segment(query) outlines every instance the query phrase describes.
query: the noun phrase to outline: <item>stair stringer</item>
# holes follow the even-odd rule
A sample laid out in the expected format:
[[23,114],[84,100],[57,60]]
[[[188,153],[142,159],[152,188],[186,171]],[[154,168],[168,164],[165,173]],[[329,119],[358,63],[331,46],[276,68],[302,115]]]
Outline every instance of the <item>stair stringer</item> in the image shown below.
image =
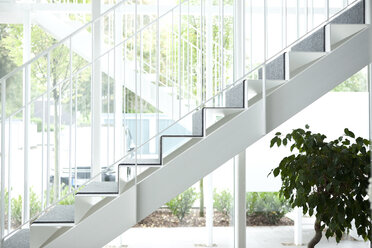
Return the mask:
[[372,30],[369,24],[367,28],[361,31],[331,52],[304,70],[293,78],[287,83],[278,88],[273,94],[268,95],[266,102],[267,108],[267,132],[271,131],[287,120],[306,107],[360,70],[365,66],[372,62]]
[[[131,188],[131,194],[125,192],[97,211],[49,243],[44,247],[101,247],[134,225],[138,221],[146,217],[165,203],[192,185],[265,135],[264,127],[263,106],[259,101],[201,140],[139,183],[136,188]],[[326,56],[316,62],[272,93],[268,95],[266,104],[267,112],[267,132],[272,130],[316,100],[368,64],[372,62],[372,50],[370,46],[372,39],[372,30],[368,27]],[[136,207],[137,211],[126,214],[124,209],[132,205],[133,201],[137,203]],[[137,190],[137,199],[133,198],[133,189]],[[134,217],[137,221],[129,221]]]

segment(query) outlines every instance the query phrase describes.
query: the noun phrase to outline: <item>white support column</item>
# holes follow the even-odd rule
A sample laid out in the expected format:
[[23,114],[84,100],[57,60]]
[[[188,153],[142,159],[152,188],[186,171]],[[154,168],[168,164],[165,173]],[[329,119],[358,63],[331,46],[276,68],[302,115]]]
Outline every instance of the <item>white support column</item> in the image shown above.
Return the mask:
[[[206,7],[205,5],[206,13],[206,46],[206,83],[205,81],[206,87],[206,100],[210,99],[214,95],[213,88],[213,27],[213,20],[211,12],[207,10],[212,8],[212,0],[206,0]],[[213,205],[213,176],[211,172],[210,174],[205,177],[205,196],[206,214],[207,242],[207,247],[213,247],[213,220],[214,216]],[[208,106],[213,103],[214,102],[208,102]]]
[[297,246],[303,245],[302,244],[302,208],[300,208],[296,207],[294,210],[295,214],[294,225],[294,244]]
[[[235,205],[234,213],[235,219],[234,223],[235,243],[235,248],[242,248],[246,246],[246,205],[245,201],[246,189],[245,185],[246,181],[245,169],[246,165],[246,155],[245,150],[238,155],[234,158],[234,180],[235,184],[234,191]],[[244,50],[244,7],[244,0],[235,0],[234,5],[234,66],[233,64],[234,72],[233,77],[234,81],[240,78],[244,75]]]
[[[92,144],[92,160],[91,175],[92,177],[98,174],[101,170],[101,154],[100,150],[101,140],[101,119],[102,99],[101,95],[102,87],[101,63],[98,59],[98,61],[93,62],[92,71],[92,138],[91,136]],[[101,52],[101,21],[97,21],[93,24],[92,51],[92,59],[93,61],[100,56]],[[92,19],[97,18],[101,13],[101,0],[92,0]],[[97,180],[101,180],[100,176]]]
[[[369,64],[368,67],[368,85],[369,95],[368,93],[369,99],[369,140],[372,141],[372,64]],[[372,5],[371,1],[365,1],[365,23],[367,24],[371,24],[372,22]],[[370,247],[372,248],[372,243],[370,240]],[[372,174],[372,166],[371,168],[371,176]],[[371,159],[371,165],[372,163],[372,157]],[[371,198],[370,201],[371,203]]]
[[[30,99],[31,84],[30,79],[31,66],[26,66],[24,72],[23,88],[24,104],[25,105],[24,114],[24,150],[24,194],[22,223],[28,221],[30,217],[29,194],[29,138],[30,114],[30,107],[28,103]],[[30,58],[31,50],[31,25],[30,12],[26,10],[24,14],[23,31],[23,63],[27,62]]]
[[210,173],[209,175],[205,177],[205,182],[204,186],[205,196],[206,216],[206,221],[207,237],[206,241],[207,247],[213,247],[213,220],[214,216],[213,205],[213,173]]
[[234,163],[235,169],[234,167],[235,187],[234,185],[235,193],[234,195],[235,199],[235,215],[234,213],[235,219],[235,248],[241,248],[246,247],[246,170],[245,172],[246,166],[246,155],[245,151],[244,151],[234,158]]

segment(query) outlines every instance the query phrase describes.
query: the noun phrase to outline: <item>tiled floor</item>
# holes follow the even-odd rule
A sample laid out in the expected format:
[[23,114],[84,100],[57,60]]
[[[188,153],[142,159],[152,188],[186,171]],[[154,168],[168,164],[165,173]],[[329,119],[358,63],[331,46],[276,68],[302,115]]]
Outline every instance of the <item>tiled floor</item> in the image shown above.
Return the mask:
[[[183,248],[206,247],[206,241],[207,233],[206,228],[133,228],[124,233],[121,237],[110,243],[106,248],[122,247],[135,248]],[[293,244],[293,227],[282,226],[280,227],[247,227],[247,248],[272,248],[295,247]],[[233,247],[233,236],[234,238],[233,228],[223,227],[215,227],[213,230],[214,241],[215,247],[227,248]],[[369,243],[351,240],[352,239],[342,240],[338,245],[333,237],[328,241],[324,236],[320,243],[315,247],[320,248],[329,248],[333,247],[342,248],[370,248]],[[314,233],[311,226],[305,225],[303,231],[303,239],[304,243],[310,240]],[[304,246],[296,246],[299,247],[306,247],[305,243]]]

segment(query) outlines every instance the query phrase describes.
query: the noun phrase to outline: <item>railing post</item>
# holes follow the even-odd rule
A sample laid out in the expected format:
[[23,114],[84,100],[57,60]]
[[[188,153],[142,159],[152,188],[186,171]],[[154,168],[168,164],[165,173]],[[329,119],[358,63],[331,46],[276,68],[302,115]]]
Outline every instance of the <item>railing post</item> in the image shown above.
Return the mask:
[[[23,211],[23,219],[22,223],[26,222],[30,219],[29,192],[29,174],[28,170],[29,158],[29,136],[30,114],[30,106],[29,106],[31,87],[30,83],[31,73],[31,63],[25,67],[24,76],[24,107],[24,143],[24,188]],[[23,30],[24,41],[23,44],[23,62],[27,62],[30,58],[31,48],[31,24],[30,13],[26,11],[24,19]]]
[[[93,23],[92,32],[92,52],[91,56],[92,62],[92,124],[92,135],[91,140],[92,144],[91,153],[91,178],[98,174],[101,170],[101,148],[100,150],[101,142],[101,120],[102,98],[101,94],[102,90],[101,79],[101,64],[100,59],[98,59],[101,54],[101,20],[98,20]],[[92,19],[99,17],[101,13],[101,0],[92,0]],[[97,177],[97,180],[100,180],[100,177]]]
[[[235,248],[246,247],[246,223],[245,186],[245,167],[246,151],[244,150],[234,157],[234,179],[235,185],[234,189],[235,207],[234,212],[235,220],[234,222],[235,244]],[[244,0],[235,0],[234,3],[234,48],[233,52],[234,62],[233,69],[234,67],[234,75],[233,73],[234,82],[240,78],[244,76],[244,62],[245,58],[243,53],[244,49],[244,24]],[[266,50],[266,47],[263,48]],[[244,102],[244,106],[246,105]]]
[[47,110],[46,116],[47,126],[47,166],[46,177],[47,175],[46,182],[46,189],[47,187],[46,194],[46,207],[48,207],[50,203],[50,182],[49,184],[50,176],[50,102],[51,92],[50,94],[51,86],[51,77],[50,56],[50,51],[47,55],[47,102],[47,106],[46,110]]
[[0,217],[0,240],[1,238],[0,247],[4,246],[3,245],[3,239],[5,231],[5,168],[6,164],[5,155],[5,127],[6,113],[5,109],[6,103],[6,81],[4,80],[0,82],[1,84],[1,138],[1,196]]
[[24,91],[24,107],[25,105],[24,112],[24,190],[23,213],[23,219],[22,223],[24,223],[28,221],[30,217],[29,214],[30,214],[29,197],[29,170],[28,166],[29,162],[29,137],[30,115],[30,108],[29,104],[30,96],[30,75],[29,66],[31,65],[29,65],[25,67],[25,71],[24,78],[25,76]]

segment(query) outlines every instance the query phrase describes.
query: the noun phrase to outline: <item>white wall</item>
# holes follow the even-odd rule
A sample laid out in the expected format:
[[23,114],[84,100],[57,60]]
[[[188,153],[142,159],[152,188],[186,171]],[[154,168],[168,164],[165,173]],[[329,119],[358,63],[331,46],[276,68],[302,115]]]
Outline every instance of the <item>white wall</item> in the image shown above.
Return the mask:
[[276,191],[280,189],[281,181],[271,176],[268,179],[267,174],[278,165],[281,159],[288,154],[289,148],[285,149],[276,147],[269,149],[270,141],[276,132],[286,133],[296,128],[304,128],[305,124],[310,124],[310,130],[314,132],[319,132],[324,134],[330,139],[334,139],[342,135],[344,128],[348,128],[355,133],[356,136],[361,136],[367,139],[369,134],[368,127],[368,92],[330,92],[289,120],[267,135],[252,146],[247,149],[247,191]]

